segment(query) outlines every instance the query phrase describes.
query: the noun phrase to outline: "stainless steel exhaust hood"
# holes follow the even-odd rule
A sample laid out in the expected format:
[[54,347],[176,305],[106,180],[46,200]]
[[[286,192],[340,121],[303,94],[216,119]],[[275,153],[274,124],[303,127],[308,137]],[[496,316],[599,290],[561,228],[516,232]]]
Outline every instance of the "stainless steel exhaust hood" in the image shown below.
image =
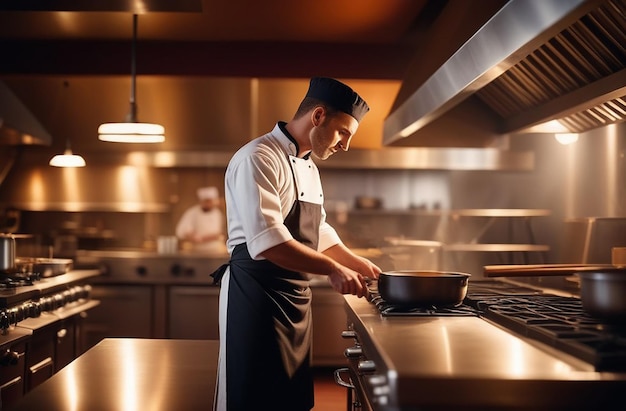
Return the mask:
[[470,105],[484,107],[493,121],[491,129],[500,135],[523,131],[533,126],[556,118],[572,132],[581,132],[626,120],[626,0],[546,0],[542,1],[510,0],[435,72],[427,79],[418,83],[413,79],[405,84],[418,84],[415,90],[401,89],[399,95],[409,96],[404,100],[396,103],[384,123],[383,144],[388,145],[404,140],[418,140],[424,126],[445,121],[452,109],[458,110]]
[[4,82],[0,81],[0,145],[42,145],[51,146],[52,138],[48,132],[22,102],[9,88]]

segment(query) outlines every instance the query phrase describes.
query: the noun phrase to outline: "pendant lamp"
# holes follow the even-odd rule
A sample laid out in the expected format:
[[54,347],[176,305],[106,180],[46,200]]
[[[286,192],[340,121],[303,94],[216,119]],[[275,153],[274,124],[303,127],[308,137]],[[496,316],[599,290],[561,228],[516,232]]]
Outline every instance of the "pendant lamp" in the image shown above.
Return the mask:
[[[82,156],[73,153],[70,147],[69,137],[66,141],[66,148],[63,154],[58,154],[52,157],[49,162],[50,166],[67,168],[74,167],[85,167],[86,163]],[[69,87],[69,83],[66,81],[64,81],[63,86],[65,88]],[[66,100],[66,98],[63,99]]]
[[124,143],[159,143],[165,141],[164,132],[164,128],[162,125],[150,123],[142,123],[137,120],[137,106],[135,98],[136,90],[136,51],[137,29],[137,20],[138,16],[134,13],[133,18],[133,32],[131,62],[131,81],[130,110],[123,123],[105,123],[100,125],[98,129],[99,139],[102,141]]
[[67,140],[66,148],[63,154],[58,154],[52,157],[49,163],[50,166],[59,167],[85,167],[86,163],[82,156],[74,154],[71,150],[69,140]]

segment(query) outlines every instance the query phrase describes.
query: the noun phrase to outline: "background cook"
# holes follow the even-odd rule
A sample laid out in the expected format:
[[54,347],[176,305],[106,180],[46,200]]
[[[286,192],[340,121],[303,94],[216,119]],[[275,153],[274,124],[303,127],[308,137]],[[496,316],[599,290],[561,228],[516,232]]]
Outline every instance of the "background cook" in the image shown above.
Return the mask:
[[217,187],[210,186],[197,189],[197,193],[198,203],[192,206],[185,211],[181,217],[176,227],[176,236],[181,240],[186,241],[191,243],[194,250],[208,252],[225,252],[224,229],[224,218],[223,213],[219,206],[221,203]]

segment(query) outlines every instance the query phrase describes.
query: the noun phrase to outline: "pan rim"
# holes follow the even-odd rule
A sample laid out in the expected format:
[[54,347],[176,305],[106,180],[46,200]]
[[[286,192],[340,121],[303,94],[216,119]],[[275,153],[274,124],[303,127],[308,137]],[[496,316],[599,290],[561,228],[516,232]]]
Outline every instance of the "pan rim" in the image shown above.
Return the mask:
[[388,271],[383,271],[379,274],[382,275],[403,277],[414,276],[412,277],[433,278],[467,278],[472,277],[470,273],[451,271],[425,270],[390,270]]

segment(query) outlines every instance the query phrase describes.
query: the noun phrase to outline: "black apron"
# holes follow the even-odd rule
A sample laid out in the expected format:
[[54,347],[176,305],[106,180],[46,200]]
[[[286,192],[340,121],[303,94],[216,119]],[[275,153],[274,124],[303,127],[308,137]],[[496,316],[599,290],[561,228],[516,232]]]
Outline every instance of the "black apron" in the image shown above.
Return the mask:
[[[311,328],[311,292],[307,275],[284,269],[266,260],[252,261],[245,243],[234,247],[228,267],[227,300],[225,339],[221,344],[221,361],[225,361],[226,381],[220,381],[219,374],[217,392],[226,392],[227,411],[248,411],[256,409],[270,409],[276,411],[308,411],[313,407],[314,399],[313,379],[310,368]],[[321,219],[321,190],[318,174],[312,191],[320,191],[313,194],[302,180],[308,174],[297,172],[310,161],[289,156],[299,197],[283,222],[295,239],[316,250]],[[227,267],[223,266],[213,277],[219,282]],[[319,198],[318,202],[309,202],[311,195]],[[225,384],[225,390],[220,390],[220,384]]]

